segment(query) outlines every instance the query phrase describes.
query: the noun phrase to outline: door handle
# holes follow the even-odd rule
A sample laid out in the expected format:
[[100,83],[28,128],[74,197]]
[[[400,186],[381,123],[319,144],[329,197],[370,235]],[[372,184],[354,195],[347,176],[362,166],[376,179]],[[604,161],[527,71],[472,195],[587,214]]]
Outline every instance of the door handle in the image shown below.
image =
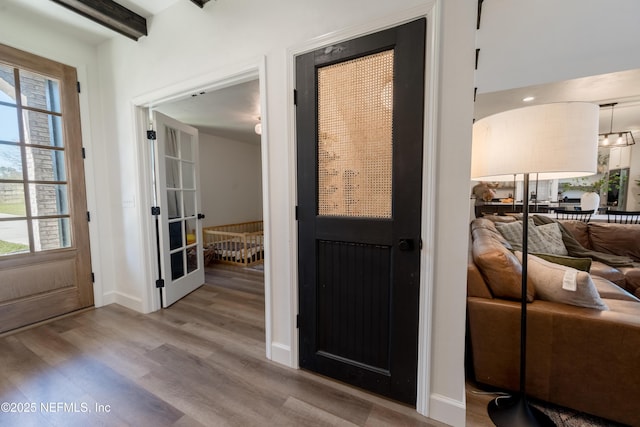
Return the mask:
[[404,251],[411,251],[413,250],[415,246],[414,241],[413,239],[400,239],[398,243],[398,246],[399,250]]
[[205,217],[205,215],[200,213],[197,214],[197,219],[204,219]]

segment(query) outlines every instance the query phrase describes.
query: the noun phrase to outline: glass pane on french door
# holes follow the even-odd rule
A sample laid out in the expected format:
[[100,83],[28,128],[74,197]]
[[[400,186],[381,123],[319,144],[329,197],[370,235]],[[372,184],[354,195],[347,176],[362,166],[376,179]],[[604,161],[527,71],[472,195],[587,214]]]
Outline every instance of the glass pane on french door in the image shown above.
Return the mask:
[[196,248],[199,238],[197,230],[195,161],[192,135],[167,126],[166,130],[165,161],[166,187],[170,250],[171,268],[171,280],[176,280],[198,269],[199,259]]

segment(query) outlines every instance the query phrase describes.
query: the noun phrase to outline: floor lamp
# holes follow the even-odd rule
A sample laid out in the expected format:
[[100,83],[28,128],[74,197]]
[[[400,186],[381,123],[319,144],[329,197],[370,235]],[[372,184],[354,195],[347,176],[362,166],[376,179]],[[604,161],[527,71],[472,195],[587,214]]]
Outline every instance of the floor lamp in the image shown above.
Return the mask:
[[524,183],[523,207],[521,308],[520,319],[520,373],[518,393],[506,398],[493,399],[488,406],[489,417],[497,427],[537,426],[554,425],[552,421],[542,412],[528,404],[526,394],[527,292],[528,225],[529,205],[529,174],[536,173],[540,179],[554,179],[592,175],[597,170],[597,149],[599,126],[599,107],[595,104],[574,102],[538,105],[508,111],[489,116],[475,122],[473,126],[472,167],[472,180],[491,181],[511,181],[515,176]]

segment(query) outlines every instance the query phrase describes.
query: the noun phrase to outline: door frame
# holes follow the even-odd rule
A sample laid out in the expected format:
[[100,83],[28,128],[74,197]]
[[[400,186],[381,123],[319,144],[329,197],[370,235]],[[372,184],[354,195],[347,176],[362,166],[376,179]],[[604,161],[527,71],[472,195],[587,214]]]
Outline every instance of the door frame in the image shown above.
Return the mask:
[[246,82],[257,78],[259,82],[261,119],[262,124],[261,145],[263,211],[265,253],[264,264],[265,303],[265,337],[266,357],[271,360],[272,323],[271,288],[271,243],[269,177],[268,124],[266,82],[266,58],[262,56],[245,64],[179,81],[174,84],[164,85],[132,100],[131,105],[134,122],[137,159],[134,159],[139,167],[138,188],[141,200],[137,203],[138,215],[142,218],[141,231],[141,245],[144,249],[143,258],[145,284],[142,305],[145,313],[161,309],[159,294],[155,285],[158,269],[156,251],[155,220],[150,211],[153,201],[151,174],[151,153],[146,135],[149,111],[155,105],[187,97],[193,93],[208,92]]
[[[287,49],[287,93],[293,93],[296,86],[295,64],[297,56],[337,43],[374,33],[422,18],[427,18],[425,68],[425,93],[423,141],[423,161],[421,235],[423,246],[421,251],[419,313],[417,389],[416,409],[420,414],[428,416],[430,412],[432,323],[433,313],[434,254],[437,175],[436,166],[437,116],[439,53],[440,15],[441,0],[427,0],[423,5],[386,16],[363,25],[326,34],[299,45]],[[296,278],[290,281],[290,308],[292,306],[290,324],[291,360],[294,367],[299,368],[299,341],[296,319],[299,312],[298,249],[297,221],[293,217],[289,222],[291,241],[290,277]],[[287,104],[288,142],[288,157],[290,174],[289,199],[292,206],[297,206],[297,149],[295,107],[292,102]]]

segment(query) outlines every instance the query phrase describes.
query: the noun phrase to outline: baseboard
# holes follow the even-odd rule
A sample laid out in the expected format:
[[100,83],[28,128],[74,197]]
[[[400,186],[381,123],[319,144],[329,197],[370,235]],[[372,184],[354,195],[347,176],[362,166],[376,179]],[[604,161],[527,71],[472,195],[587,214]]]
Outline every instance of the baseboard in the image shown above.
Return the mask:
[[292,367],[294,366],[291,359],[291,347],[280,343],[271,343],[271,360],[275,362],[279,363],[288,367]]
[[135,297],[119,292],[114,291],[103,294],[102,305],[105,306],[111,304],[116,303],[137,312],[144,313],[143,306],[142,302],[140,298]]
[[466,406],[465,402],[458,401],[439,394],[431,394],[428,417],[452,426],[464,426],[466,422]]

